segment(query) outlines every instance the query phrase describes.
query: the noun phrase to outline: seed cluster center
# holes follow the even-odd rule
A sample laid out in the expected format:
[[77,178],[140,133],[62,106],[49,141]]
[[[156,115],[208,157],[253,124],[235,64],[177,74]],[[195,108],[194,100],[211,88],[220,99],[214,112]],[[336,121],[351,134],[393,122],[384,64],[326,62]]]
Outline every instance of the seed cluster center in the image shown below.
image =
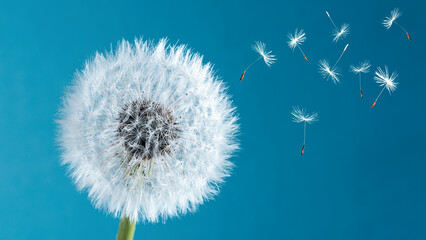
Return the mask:
[[118,117],[118,135],[123,142],[125,148],[129,155],[134,157],[138,157],[146,159],[151,159],[157,156],[170,152],[171,143],[178,138],[179,129],[176,122],[177,119],[173,116],[171,111],[163,105],[145,100],[138,100],[125,105]]

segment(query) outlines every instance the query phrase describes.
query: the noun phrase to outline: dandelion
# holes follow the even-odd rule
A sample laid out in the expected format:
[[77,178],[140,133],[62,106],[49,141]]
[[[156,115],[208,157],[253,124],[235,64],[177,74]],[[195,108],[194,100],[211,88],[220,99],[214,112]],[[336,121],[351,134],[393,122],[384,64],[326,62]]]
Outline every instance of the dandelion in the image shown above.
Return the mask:
[[403,30],[406,34],[408,39],[411,40],[411,38],[409,34],[404,27],[397,22],[396,23],[396,19],[400,17],[402,14],[397,7],[390,12],[390,16],[387,16],[383,21],[383,25],[384,25],[386,29],[390,29],[393,24],[394,23]]
[[328,61],[323,59],[319,61],[319,72],[322,76],[328,80],[331,79],[335,84],[341,81],[340,80],[338,76],[339,75],[340,75],[338,71],[337,65],[341,59],[343,55],[347,49],[349,44],[347,44],[341,54],[338,59],[332,67],[331,68],[328,62]]
[[352,72],[356,74],[358,74],[359,78],[359,86],[360,90],[361,98],[363,98],[362,86],[361,77],[361,73],[368,73],[371,66],[369,62],[370,61],[363,61],[357,66],[355,66],[351,65],[350,67]]
[[302,148],[301,152],[302,156],[304,153],[306,141],[306,125],[307,123],[310,124],[313,122],[318,121],[318,115],[317,113],[307,114],[305,109],[301,109],[298,107],[293,107],[293,111],[291,113],[293,116],[293,122],[298,123],[304,122],[304,139]]
[[296,29],[294,35],[290,33],[288,35],[289,40],[288,43],[289,47],[293,50],[297,47],[303,55],[306,61],[308,62],[308,60],[305,54],[301,48],[300,46],[306,39],[306,35],[303,29],[300,30]]
[[327,10],[326,13],[332,24],[334,28],[333,36],[333,40],[334,42],[338,42],[341,39],[345,38],[349,33],[349,29],[350,29],[349,25],[345,23],[343,24],[342,25],[340,29],[337,26],[332,19]]
[[123,40],[116,50],[103,54],[97,53],[76,76],[74,85],[66,95],[59,122],[59,142],[63,149],[62,163],[68,166],[71,175],[79,190],[86,190],[95,207],[103,209],[117,217],[121,217],[118,239],[132,235],[137,221],[155,222],[196,210],[197,206],[218,193],[220,185],[229,174],[232,164],[228,159],[238,147],[235,137],[238,128],[235,111],[221,81],[214,75],[210,64],[203,65],[201,55],[193,53],[184,46],[169,46],[164,39],[155,44],[136,39],[134,45]]
[[252,49],[260,55],[257,59],[250,64],[248,66],[244,71],[240,78],[240,81],[242,81],[248,69],[261,59],[263,58],[264,61],[267,66],[270,67],[275,61],[276,60],[275,55],[272,55],[272,51],[266,51],[266,44],[262,42],[258,41],[257,40],[253,46],[252,44]]
[[397,84],[395,81],[398,76],[398,72],[394,72],[391,74],[389,73],[388,68],[389,67],[385,66],[383,71],[380,67],[378,67],[376,72],[374,78],[379,85],[383,87],[378,96],[371,107],[372,108],[375,106],[378,100],[385,88],[388,90],[389,94],[396,90],[398,82]]

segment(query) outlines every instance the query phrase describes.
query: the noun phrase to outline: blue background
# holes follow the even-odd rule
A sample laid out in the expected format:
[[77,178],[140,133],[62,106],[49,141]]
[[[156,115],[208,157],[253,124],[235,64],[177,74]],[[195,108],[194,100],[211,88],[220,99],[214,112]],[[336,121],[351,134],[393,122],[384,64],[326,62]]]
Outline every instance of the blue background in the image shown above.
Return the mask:
[[[108,50],[122,39],[132,40],[137,36],[155,40],[168,36],[171,43],[184,43],[205,56],[205,61],[214,63],[218,74],[228,85],[241,119],[241,149],[233,160],[237,166],[217,197],[199,208],[196,213],[170,220],[165,224],[138,224],[135,239],[426,239],[426,163],[425,88],[425,34],[424,1],[271,1],[77,1],[10,1],[1,3],[0,15],[0,239],[114,239],[120,221],[92,207],[86,193],[76,191],[64,167],[59,165],[60,152],[55,141],[57,112],[66,86],[70,85],[74,74],[94,52]],[[348,71],[348,66],[365,59],[370,59],[373,67],[388,65],[391,71],[398,70],[400,84],[392,97],[385,91],[373,111],[369,108],[380,90],[371,73],[364,75],[364,99],[360,99],[357,76]],[[334,62],[347,42],[351,45],[339,64],[343,72],[342,83],[337,85],[322,79],[317,70],[318,60],[324,58]],[[295,104],[319,113],[320,121],[308,127],[306,155],[300,156],[304,125],[291,122],[290,110]],[[255,40],[263,40],[279,60],[268,69],[261,61],[248,71],[243,82],[238,82],[242,71],[258,55],[249,48]],[[305,29],[308,39],[302,46],[311,62],[307,64],[297,49],[293,53],[286,44],[286,35],[297,27]],[[402,31],[394,25],[388,32],[380,23],[393,7],[399,7],[404,15],[398,20],[413,35],[411,43]],[[351,27],[351,34],[337,44],[331,41],[331,25],[324,11],[329,10],[337,25],[347,22]]]

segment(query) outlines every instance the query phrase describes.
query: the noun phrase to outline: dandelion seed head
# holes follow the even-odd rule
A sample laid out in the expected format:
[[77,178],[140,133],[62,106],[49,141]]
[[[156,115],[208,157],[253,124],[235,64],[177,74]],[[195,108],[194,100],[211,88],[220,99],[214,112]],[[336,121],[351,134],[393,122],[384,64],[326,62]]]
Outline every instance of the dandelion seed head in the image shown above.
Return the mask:
[[327,60],[323,59],[319,61],[319,72],[322,76],[328,80],[331,79],[335,84],[339,82],[340,82],[338,75],[340,75],[338,72],[338,68],[336,67],[331,68]]
[[172,142],[177,140],[180,131],[182,131],[178,126],[179,119],[175,118],[170,109],[166,108],[166,106],[158,103],[146,100],[136,100],[128,104],[125,104],[122,110],[118,115],[118,123],[117,134],[123,143],[128,154],[136,158],[145,159],[151,159],[159,157],[159,155],[166,154],[170,149]]
[[333,34],[333,40],[334,42],[338,42],[339,40],[344,38],[349,34],[349,30],[350,28],[348,24],[343,24],[341,28],[339,29],[341,30],[338,30],[336,29]]
[[368,73],[370,69],[371,65],[369,61],[367,60],[360,62],[359,65],[356,66],[352,65],[350,67],[351,71],[357,74],[360,73]]
[[74,83],[65,96],[59,123],[59,142],[62,148],[62,163],[67,165],[70,174],[79,190],[86,190],[95,208],[103,209],[117,217],[129,217],[131,221],[142,221],[154,222],[194,211],[198,206],[218,193],[219,187],[229,175],[232,165],[229,159],[238,147],[235,135],[238,131],[237,118],[233,107],[222,82],[214,75],[210,64],[202,64],[202,56],[188,50],[185,46],[169,46],[164,38],[156,44],[137,39],[133,44],[122,40],[115,51],[96,54],[75,77]]
[[314,112],[315,113],[308,114],[306,111],[306,109],[301,109],[297,106],[295,107],[293,107],[293,111],[291,113],[293,117],[292,121],[296,123],[305,122],[309,124],[310,124],[313,122],[318,121],[318,113]]
[[296,29],[294,35],[290,33],[288,35],[289,40],[288,42],[288,46],[293,50],[299,45],[301,45],[306,39],[306,35],[303,29],[300,30]]
[[252,48],[254,51],[261,55],[264,61],[267,66],[271,66],[275,61],[276,60],[275,55],[272,54],[272,51],[266,51],[266,44],[262,42],[258,41],[256,41]]
[[390,13],[390,16],[387,16],[383,21],[383,25],[384,25],[386,29],[390,29],[396,19],[400,17],[402,15],[398,8],[394,8]]
[[390,94],[394,91],[396,90],[398,83],[396,82],[397,76],[398,78],[398,73],[395,71],[390,74],[387,66],[385,66],[383,71],[379,66],[375,72],[374,80],[381,86],[386,88]]

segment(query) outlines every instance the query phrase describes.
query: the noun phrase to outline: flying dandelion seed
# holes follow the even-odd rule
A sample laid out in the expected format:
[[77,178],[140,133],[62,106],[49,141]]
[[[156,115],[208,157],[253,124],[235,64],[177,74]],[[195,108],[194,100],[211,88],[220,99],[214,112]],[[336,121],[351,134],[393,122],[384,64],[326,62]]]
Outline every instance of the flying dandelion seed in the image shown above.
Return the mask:
[[101,208],[122,219],[123,226],[140,220],[154,222],[194,211],[198,206],[218,193],[220,185],[228,175],[233,164],[228,160],[238,147],[235,137],[238,128],[235,111],[221,81],[215,76],[210,64],[203,64],[201,55],[193,53],[184,46],[169,46],[164,38],[158,44],[150,43],[136,39],[134,45],[124,40],[118,46],[117,50],[103,54],[97,53],[76,76],[74,85],[66,95],[59,122],[59,141],[63,149],[62,163],[68,165],[72,177],[79,190],[86,189],[90,198],[96,208]]
[[368,73],[371,66],[368,60],[361,62],[358,66],[354,66],[352,64],[350,67],[352,72],[356,74],[358,74],[359,78],[359,85],[361,98],[363,98],[362,86],[361,73]]
[[258,41],[257,40],[253,46],[252,44],[252,49],[260,55],[257,59],[247,66],[240,78],[240,81],[242,81],[248,69],[252,67],[253,65],[261,59],[263,58],[264,61],[267,66],[270,67],[275,61],[276,60],[275,55],[272,55],[272,51],[266,51],[266,44],[262,42]]
[[333,40],[334,42],[338,42],[341,39],[345,38],[349,33],[349,29],[350,29],[349,25],[345,23],[343,24],[342,25],[340,29],[337,26],[332,19],[327,10],[326,13],[332,24],[334,28],[333,33]]
[[338,69],[336,67],[330,68],[330,66],[327,60],[323,59],[319,61],[319,71],[323,77],[327,79],[327,80],[331,79],[335,84],[339,82],[340,82],[338,75],[341,75],[338,73]]
[[336,84],[340,82],[338,69],[337,65],[341,59],[343,55],[346,51],[348,47],[349,44],[347,44],[341,54],[338,59],[332,67],[331,68],[327,60],[323,59],[319,61],[319,72],[322,76],[328,80],[330,79]]
[[339,30],[335,30],[335,32],[333,34],[333,41],[336,42],[340,40],[341,39],[345,38],[349,33],[349,25],[347,24],[343,24],[341,28]]
[[383,87],[376,99],[371,107],[372,108],[375,106],[384,89],[387,89],[390,95],[393,91],[395,91],[397,87],[398,83],[394,81],[398,78],[398,74],[397,72],[393,72],[392,74],[389,73],[388,68],[389,67],[385,66],[383,71],[379,66],[375,72],[374,80],[381,86],[383,86]]
[[300,109],[300,108],[296,106],[297,107],[293,107],[293,111],[291,113],[293,116],[293,122],[298,123],[304,122],[304,137],[302,149],[301,151],[301,155],[305,154],[304,153],[306,141],[306,124],[310,124],[313,122],[318,121],[318,115],[317,113],[307,114],[305,109]]
[[387,16],[383,21],[383,25],[384,25],[386,29],[390,29],[393,24],[394,23],[406,33],[408,39],[411,41],[411,37],[406,29],[395,20],[400,17],[402,14],[397,7],[390,12],[390,16]]
[[293,51],[297,46],[298,48],[304,57],[307,62],[308,62],[308,60],[305,54],[301,48],[300,46],[306,39],[306,35],[303,29],[300,30],[296,29],[294,35],[290,33],[288,34],[289,42],[288,40],[288,45]]

